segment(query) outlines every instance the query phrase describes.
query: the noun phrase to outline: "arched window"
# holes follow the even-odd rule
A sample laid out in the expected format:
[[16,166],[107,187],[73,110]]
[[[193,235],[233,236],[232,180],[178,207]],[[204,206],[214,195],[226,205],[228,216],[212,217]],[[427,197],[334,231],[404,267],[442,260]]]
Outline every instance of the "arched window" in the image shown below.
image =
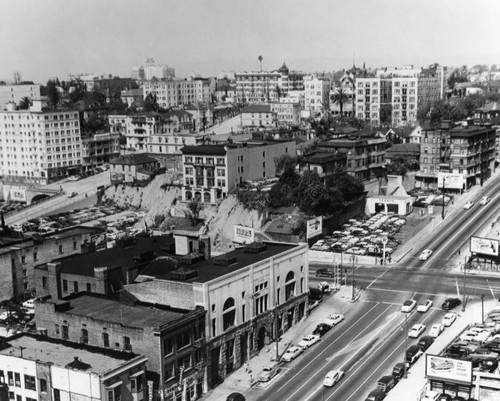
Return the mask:
[[211,201],[211,196],[209,192],[205,192],[204,195],[204,203],[210,203]]
[[288,300],[290,297],[295,296],[295,275],[293,271],[291,271],[287,274],[285,284],[285,300]]
[[195,191],[194,196],[197,201],[201,201],[201,194],[200,192],[196,192]]
[[188,201],[192,199],[193,196],[191,191],[186,191],[185,194],[186,201],[187,199]]
[[224,331],[231,327],[235,325],[235,320],[236,308],[234,298],[228,298],[225,302],[223,306],[223,329]]

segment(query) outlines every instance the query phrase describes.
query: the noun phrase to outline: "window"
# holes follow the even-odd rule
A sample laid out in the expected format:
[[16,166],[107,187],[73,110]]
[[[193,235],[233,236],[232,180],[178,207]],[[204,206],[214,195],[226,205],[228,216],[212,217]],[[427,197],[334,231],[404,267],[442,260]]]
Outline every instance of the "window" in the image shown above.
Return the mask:
[[285,289],[285,300],[287,300],[291,297],[295,295],[295,277],[294,273],[291,271],[287,274],[286,278]]
[[14,385],[13,376],[13,372],[9,371],[8,374],[8,382],[9,386],[13,386]]
[[141,375],[134,377],[131,380],[131,391],[132,393],[136,393],[142,391],[143,387],[143,376],[141,373]]
[[86,291],[88,292],[92,292],[91,289],[91,283],[86,283]]
[[63,246],[61,245],[59,245],[59,253],[63,253]]
[[88,330],[84,328],[84,329],[81,330],[81,342],[85,344],[88,344],[89,341],[88,336]]
[[128,351],[132,351],[131,343],[130,338],[131,337],[125,336],[123,338],[123,344],[124,350]]
[[58,337],[60,333],[59,326],[58,324],[55,324],[55,333]]
[[20,373],[14,373],[15,382],[15,386],[17,387],[21,387],[21,378]]
[[236,310],[234,298],[228,298],[225,302],[223,308],[223,329],[224,331],[231,327],[235,325],[235,322]]
[[118,385],[112,389],[108,389],[107,392],[107,400],[110,401],[121,401],[121,395],[120,386]]
[[190,333],[189,331],[185,331],[178,334],[177,333],[176,339],[177,345],[177,349],[180,349],[190,344],[191,344],[191,338]]
[[77,242],[75,241],[73,241],[73,249],[76,250],[77,248]]
[[36,380],[34,376],[24,375],[25,387],[26,389],[31,390],[35,390],[36,392]]
[[66,340],[69,338],[69,332],[68,327],[67,325],[63,325],[61,326],[62,332],[62,338]]
[[164,355],[168,355],[172,353],[174,349],[173,344],[171,336],[170,338],[164,339],[163,343],[164,347]]
[[39,384],[40,390],[41,392],[45,392],[46,394],[47,390],[47,381],[44,379],[39,379]]
[[16,401],[22,401],[22,396],[20,395],[16,395]]
[[102,332],[103,346],[105,347],[109,347],[109,334],[105,332],[103,334]]
[[76,293],[80,292],[77,290],[79,290],[78,283],[77,281],[74,281],[73,285],[74,289],[73,287],[74,291],[72,291]]
[[68,290],[68,285],[67,280],[63,280],[63,292],[67,292]]

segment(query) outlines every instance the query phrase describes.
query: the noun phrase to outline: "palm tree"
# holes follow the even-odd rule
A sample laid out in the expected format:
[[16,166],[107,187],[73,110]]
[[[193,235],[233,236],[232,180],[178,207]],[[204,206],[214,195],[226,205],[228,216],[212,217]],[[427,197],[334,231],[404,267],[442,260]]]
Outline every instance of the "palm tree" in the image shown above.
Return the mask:
[[258,58],[258,59],[260,63],[260,71],[262,71],[262,65],[263,57],[260,55]]
[[334,103],[338,103],[340,108],[340,114],[342,117],[343,113],[343,110],[344,102],[346,102],[349,98],[348,94],[346,90],[342,88],[338,88],[340,89],[337,89],[333,95],[332,94],[331,101]]
[[28,110],[31,105],[31,100],[30,98],[25,96],[25,97],[22,98],[19,103],[19,108],[23,110]]

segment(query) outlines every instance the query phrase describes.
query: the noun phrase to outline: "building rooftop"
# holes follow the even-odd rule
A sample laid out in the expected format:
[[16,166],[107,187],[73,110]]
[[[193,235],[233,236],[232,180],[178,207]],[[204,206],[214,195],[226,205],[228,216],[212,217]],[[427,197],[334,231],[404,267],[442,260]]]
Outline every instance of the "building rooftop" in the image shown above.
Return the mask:
[[97,374],[102,374],[119,367],[125,363],[137,357],[137,354],[108,350],[100,349],[70,342],[48,338],[30,334],[23,333],[18,335],[8,338],[6,343],[0,345],[0,355],[10,356],[32,361],[39,361],[45,364],[52,364],[56,366],[69,368]]
[[69,303],[69,307],[64,308],[64,313],[70,315],[82,316],[93,320],[109,322],[132,328],[140,329],[146,327],[158,327],[175,321],[183,317],[191,311],[185,310],[173,310],[166,307],[156,307],[152,305],[146,305],[142,304],[131,305],[123,303],[116,299],[96,294],[89,294],[83,292],[67,298],[63,301],[57,301],[56,304]]
[[158,161],[145,153],[137,153],[139,154],[134,154],[122,155],[117,158],[110,161],[110,164],[117,165],[137,165],[145,163],[157,163]]
[[271,106],[268,104],[251,104],[253,105],[249,105],[243,109],[242,113],[271,113]]
[[312,155],[304,157],[303,161],[307,163],[315,163],[319,164],[326,163],[334,161],[342,160],[346,160],[346,154],[342,152],[340,153],[324,152],[326,153],[319,152]]
[[181,150],[183,154],[204,155],[226,155],[226,150],[225,145],[221,144],[222,145],[210,145],[188,146],[184,146]]
[[461,126],[455,127],[450,130],[450,137],[460,138],[460,137],[464,138],[476,135],[485,133],[489,131],[494,133],[495,129],[490,126],[474,125],[469,125],[465,126]]

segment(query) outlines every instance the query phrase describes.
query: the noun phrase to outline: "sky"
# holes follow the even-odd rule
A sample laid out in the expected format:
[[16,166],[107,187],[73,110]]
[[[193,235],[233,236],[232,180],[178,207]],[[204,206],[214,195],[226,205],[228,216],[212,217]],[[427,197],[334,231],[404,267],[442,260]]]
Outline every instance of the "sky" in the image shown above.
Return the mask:
[[500,0],[79,0],[0,0],[0,80],[11,81],[15,70],[21,72],[23,80],[45,83],[51,76],[65,80],[68,75],[85,72],[129,76],[133,66],[145,64],[146,59],[152,57],[157,64],[165,64],[175,68],[177,77],[186,77],[192,74],[212,76],[231,71],[259,70],[258,56],[263,56],[263,69],[278,69],[284,61],[290,69],[308,72],[331,71],[351,67],[355,58],[356,66],[375,67],[413,65],[424,66],[434,63],[451,66],[486,64],[500,64],[500,45],[497,25],[500,12]]

